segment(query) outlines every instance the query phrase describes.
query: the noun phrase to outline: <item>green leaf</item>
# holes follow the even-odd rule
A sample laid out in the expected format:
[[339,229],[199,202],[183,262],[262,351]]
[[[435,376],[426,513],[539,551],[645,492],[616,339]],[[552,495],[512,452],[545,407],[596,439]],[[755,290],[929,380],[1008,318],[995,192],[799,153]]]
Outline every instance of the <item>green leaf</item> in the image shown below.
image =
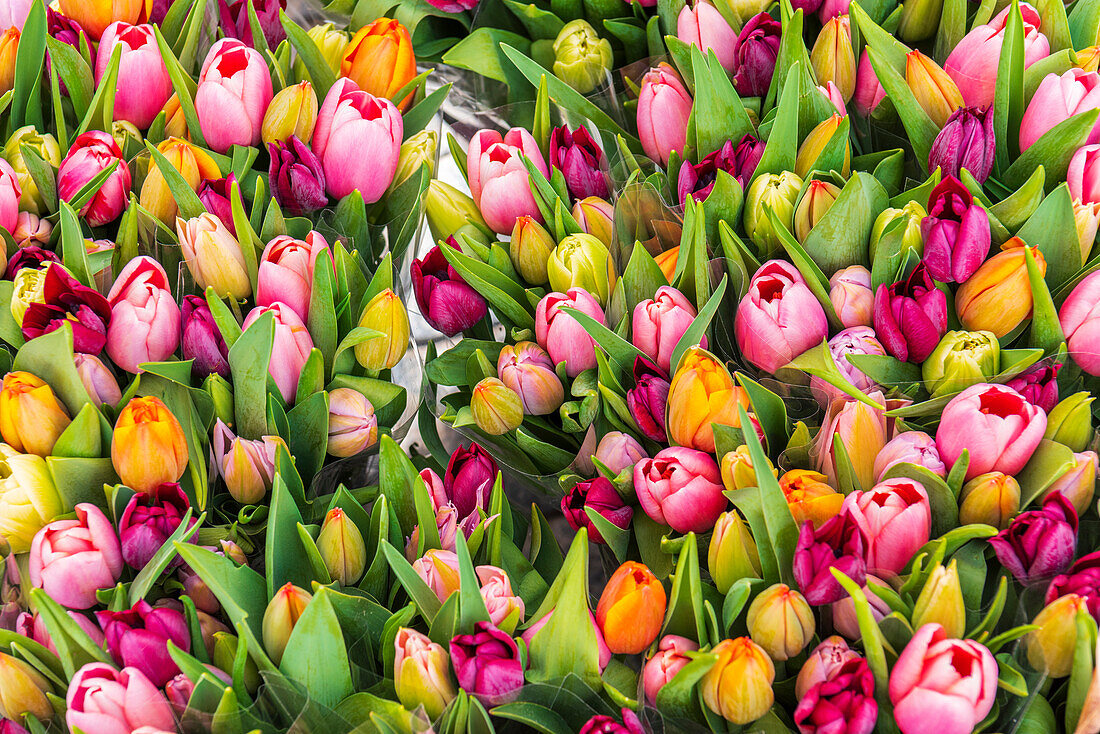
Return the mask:
[[645,355],[633,345],[587,314],[569,306],[559,306],[560,311],[571,316],[581,324],[596,343],[601,348],[625,371],[631,372],[635,356]]
[[251,439],[259,438],[267,432],[266,414],[268,371],[274,337],[274,316],[270,313],[264,313],[246,329],[229,349],[228,357],[234,388],[234,404],[238,435]]
[[279,665],[281,671],[290,679],[303,685],[311,699],[324,706],[333,707],[354,691],[349,660],[339,621],[329,597],[331,591],[327,588],[320,588],[294,626]]
[[1044,493],[1053,482],[1071,468],[1075,461],[1072,450],[1064,445],[1048,439],[1043,439],[1028,462],[1016,477],[1021,489],[1020,509],[1024,509]]
[[51,37],[46,37],[46,43],[49,51],[51,67],[57,69],[60,79],[65,85],[77,119],[83,119],[89,107],[95,86],[92,70],[84,60],[78,51],[71,46]]
[[515,702],[491,708],[490,712],[493,716],[516,722],[532,730],[547,734],[571,734],[574,730],[560,715],[552,709],[535,703],[525,702]]
[[868,243],[876,217],[889,206],[889,198],[883,186],[870,174],[863,172],[855,172],[844,186],[836,200],[822,218],[815,224],[802,244],[803,249],[824,272],[834,272],[848,266],[858,264],[867,265]]
[[[201,147],[206,147],[206,142],[203,136],[194,104],[193,98],[195,83],[180,63],[160,32],[154,24],[154,32],[174,90],[180,104],[192,142]],[[199,0],[200,4],[205,5],[205,0]]]
[[699,567],[698,546],[694,533],[687,533],[678,558],[662,633],[679,635],[696,640],[706,639],[702,605],[702,585]]
[[696,45],[691,47],[694,76],[694,99],[688,124],[689,145],[694,141],[694,148],[700,156],[720,149],[727,140],[738,141],[745,135],[754,132],[752,123],[728,75],[711,50],[705,58]]
[[41,588],[32,588],[29,594],[57,650],[66,678],[71,679],[78,668],[90,662],[112,664],[110,656],[91,639],[62,606],[52,599]]
[[205,517],[205,513],[200,515],[192,527],[188,527],[192,514],[192,509],[188,508],[176,529],[166,540],[137,575],[130,586],[129,593],[129,602],[131,607],[146,596],[161,575],[171,562],[178,554],[175,546],[176,542],[183,542],[184,537],[196,532],[201,527]]
[[786,171],[794,171],[796,155],[799,142],[798,133],[800,83],[797,72],[797,63],[788,75],[779,100],[775,119],[770,131],[764,151],[749,183],[764,173],[778,174]]
[[1018,136],[1008,134],[1020,130],[1020,123],[1024,110],[1024,38],[1023,23],[1018,2],[1012,2],[1006,21],[996,79],[993,113],[997,144],[996,149],[996,162],[998,170],[1006,170],[1018,151]]
[[1100,115],[1100,110],[1092,109],[1073,116],[1059,123],[1045,133],[1016,159],[1005,171],[1002,177],[1003,183],[1011,187],[1017,187],[1024,183],[1041,164],[1046,170],[1047,187],[1052,190],[1059,182],[1065,182],[1069,161],[1075,151],[1087,141],[1092,129]]
[[1049,291],[1030,248],[1025,248],[1025,257],[1033,304],[1032,317],[1029,335],[1029,345],[1043,350],[1044,354],[1057,354],[1060,348],[1065,342],[1065,336],[1062,331],[1058,315]]
[[678,366],[683,355],[689,348],[700,344],[703,337],[709,329],[710,324],[721,303],[727,286],[728,278],[724,275],[719,285],[706,304],[682,335],[675,348],[670,363],[674,369]]
[[396,513],[404,537],[411,534],[417,522],[413,489],[413,484],[417,475],[417,471],[403,449],[389,436],[381,435],[379,450],[379,483],[382,494],[386,496]]
[[42,73],[45,67],[45,55],[47,32],[47,19],[44,0],[33,0],[18,39],[14,73],[14,92],[11,110],[11,128],[15,129],[27,124],[33,124],[42,129],[40,93]]
[[1073,204],[1066,183],[1062,183],[1046,197],[1016,235],[1027,244],[1038,247],[1046,262],[1045,280],[1051,291],[1056,291],[1075,274],[1083,263],[1074,220]]
[[419,576],[402,554],[387,541],[379,545],[391,569],[425,620],[431,623],[441,608],[441,604],[435,594]]

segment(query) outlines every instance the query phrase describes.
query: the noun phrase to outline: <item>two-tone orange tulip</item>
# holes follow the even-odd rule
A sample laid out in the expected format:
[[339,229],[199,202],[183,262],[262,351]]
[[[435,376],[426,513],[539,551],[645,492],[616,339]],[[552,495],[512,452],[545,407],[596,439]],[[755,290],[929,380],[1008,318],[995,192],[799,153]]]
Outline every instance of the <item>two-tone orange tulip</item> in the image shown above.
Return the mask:
[[278,589],[266,607],[262,622],[262,636],[266,652],[276,663],[280,661],[292,631],[312,599],[312,594],[288,582]]
[[[340,67],[340,75],[351,79],[363,90],[379,97],[390,98],[416,76],[416,60],[409,32],[399,21],[388,18],[379,18],[358,31],[346,47]],[[414,97],[410,94],[395,105],[403,112],[408,109]]]
[[825,522],[839,513],[844,497],[828,484],[826,475],[816,471],[799,469],[786,472],[779,481],[795,523],[800,527],[807,521],[812,521],[815,528],[819,528]]
[[0,95],[14,88],[15,76],[15,65],[19,42],[21,34],[19,29],[15,27],[9,27],[0,34]]
[[596,619],[608,647],[614,654],[637,654],[646,649],[658,637],[665,614],[667,599],[663,585],[645,565],[634,561],[627,561],[619,567],[608,582],[598,603],[596,611]]
[[1013,237],[1001,246],[1001,252],[986,260],[970,278],[966,280],[956,293],[956,311],[963,326],[969,331],[989,331],[999,338],[1011,332],[1032,312],[1032,297],[1026,264],[1025,248],[1031,251],[1041,275],[1045,275],[1047,265],[1042,253],[1037,246],[1028,247],[1019,237]]
[[188,465],[188,447],[181,425],[164,403],[155,396],[133,398],[120,413],[114,429],[111,451],[112,464],[123,484],[140,493],[151,493],[162,483],[175,482],[181,477]]
[[68,412],[55,395],[51,387],[35,375],[22,371],[13,371],[4,376],[0,392],[0,434],[5,442],[21,453],[35,454],[43,457],[49,456],[58,438],[71,422]]
[[906,82],[917,101],[938,128],[942,128],[952,113],[964,105],[962,94],[953,79],[932,59],[915,49],[907,54],[905,76]]
[[718,654],[718,660],[702,679],[702,695],[707,707],[730,722],[741,725],[757,720],[769,710],[774,702],[774,692],[772,686],[775,676],[775,665],[763,649],[746,636],[720,642],[711,652]]
[[133,24],[138,23],[145,5],[145,0],[58,0],[61,13],[75,22],[94,40],[98,40],[110,24],[117,21]]
[[713,424],[722,424],[740,428],[738,402],[749,410],[749,402],[746,393],[734,383],[733,378],[723,363],[704,349],[696,347],[688,350],[682,358],[671,383],[668,401],[667,429],[668,437],[673,444],[711,453],[715,451]]
[[[193,191],[197,191],[202,180],[221,178],[221,173],[215,161],[202,149],[177,137],[171,137],[158,144],[157,149],[184,178]],[[155,163],[151,163],[140,193],[139,204],[167,225],[171,225],[178,211],[176,201],[159,168]]]

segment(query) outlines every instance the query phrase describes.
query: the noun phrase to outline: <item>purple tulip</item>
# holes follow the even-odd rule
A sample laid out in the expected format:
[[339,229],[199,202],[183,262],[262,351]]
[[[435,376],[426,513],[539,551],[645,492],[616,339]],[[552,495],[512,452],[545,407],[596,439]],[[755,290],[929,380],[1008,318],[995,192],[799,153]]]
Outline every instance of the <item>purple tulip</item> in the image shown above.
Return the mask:
[[552,167],[561,170],[570,194],[577,200],[593,196],[606,199],[610,194],[607,176],[605,170],[607,162],[603,151],[583,125],[572,131],[564,125],[554,129],[551,133],[549,144],[549,161]]
[[[768,92],[776,64],[781,37],[781,24],[766,13],[762,12],[750,19],[743,27],[734,44],[734,65],[735,69],[733,80],[737,92],[742,96],[759,97],[764,95]],[[811,0],[819,5],[822,0]]]
[[79,50],[80,34],[85,31],[78,23],[67,16],[47,5],[47,22],[48,34],[52,37]]
[[794,721],[801,734],[870,734],[877,720],[878,707],[874,697],[874,677],[866,660],[860,656],[846,661],[825,680],[814,684],[801,698],[793,714]]
[[499,470],[495,461],[482,447],[472,442],[469,447],[460,446],[451,456],[443,480],[445,494],[455,506],[461,518],[476,512],[478,508],[486,508]]
[[935,280],[946,283],[963,283],[979,268],[989,251],[991,240],[989,221],[985,210],[975,203],[969,190],[952,175],[947,175],[939,185],[930,193],[928,213],[922,221],[921,228],[924,241],[924,261],[929,273]]
[[996,141],[993,125],[993,110],[974,107],[964,107],[953,112],[935,139],[930,150],[928,165],[932,172],[939,166],[945,176],[958,177],[964,167],[980,183],[985,183],[991,172],[995,153]]
[[635,381],[635,387],[627,391],[627,406],[639,428],[647,438],[662,444],[667,442],[665,422],[670,383],[664,373],[654,364],[647,359],[636,356],[633,370]]
[[902,361],[908,361],[919,364],[930,355],[947,329],[947,308],[946,295],[941,291],[937,290],[923,263],[918,265],[906,279],[889,286],[883,284],[879,286],[875,299],[874,326],[879,339],[889,354]]
[[216,216],[236,238],[235,225],[233,221],[231,202],[229,198],[231,187],[237,180],[234,174],[230,173],[227,177],[213,180],[207,179],[202,180],[197,191],[197,195],[207,211]]
[[50,264],[44,280],[44,301],[30,304],[25,314],[22,326],[22,334],[27,341],[59,329],[64,322],[70,324],[73,332],[73,348],[75,352],[94,355],[102,351],[107,341],[107,327],[111,319],[111,309],[106,299],[97,291],[81,284],[59,265]]
[[[439,246],[434,246],[424,258],[414,260],[411,266],[411,275],[415,297],[421,313],[431,326],[447,336],[453,336],[473,326],[484,319],[487,313],[487,305],[484,297],[464,281],[460,274],[450,265]],[[449,240],[453,247],[455,241]]]
[[1000,563],[1015,576],[1018,581],[1026,586],[1045,581],[1066,571],[1073,559],[1077,542],[1078,516],[1071,502],[1061,492],[1054,492],[1045,499],[1040,509],[1025,512],[1016,517],[1008,527],[989,540]]
[[1062,366],[1060,362],[1051,366],[1035,365],[1012,379],[1005,384],[1019,392],[1030,403],[1048,413],[1059,402],[1059,391],[1057,381],[1057,375]]
[[[735,150],[732,141],[727,140],[720,149],[707,155],[697,164],[693,164],[688,161],[682,161],[678,177],[677,188],[680,205],[684,206],[689,195],[699,202],[705,201],[709,196],[716,182],[719,169],[735,176],[744,188],[756,165],[759,161],[759,155],[747,162],[751,164],[751,170],[744,176],[739,172],[737,154],[751,137],[746,135]],[[744,156],[751,154],[755,149],[750,143]],[[759,146],[761,154],[763,144]]]
[[800,9],[804,11],[804,14],[808,15],[817,11],[823,4],[824,0],[792,0],[792,8],[796,11]]
[[147,676],[155,686],[162,687],[181,671],[168,653],[167,643],[170,639],[180,649],[189,652],[191,648],[191,639],[183,613],[171,607],[153,607],[141,599],[131,610],[119,612],[97,612],[95,616],[104,630],[107,650],[118,665],[135,667]]
[[204,298],[193,295],[184,296],[182,311],[182,335],[181,339],[183,358],[192,360],[192,374],[200,380],[215,372],[228,380],[230,375],[228,359],[228,348],[219,328],[215,322],[208,304]]
[[1089,611],[1095,619],[1100,620],[1100,550],[1081,557],[1064,573],[1055,577],[1051,582],[1047,590],[1045,601],[1048,605],[1056,599],[1067,594],[1077,594],[1085,599]]
[[867,573],[862,536],[856,523],[848,512],[842,511],[815,530],[813,522],[808,520],[802,525],[793,560],[794,575],[799,587],[809,603],[815,606],[830,604],[844,598],[847,594],[830,570],[836,568],[862,587]]
[[314,211],[326,205],[329,200],[325,192],[326,180],[323,167],[317,156],[294,134],[285,140],[269,143],[268,148],[270,156],[269,177],[273,196],[283,209],[294,216],[300,216]]
[[58,255],[52,251],[36,245],[28,245],[19,249],[8,261],[3,278],[7,280],[13,280],[16,274],[23,268],[38,268],[44,263],[60,263],[61,261]]
[[523,668],[515,640],[489,622],[476,622],[473,634],[455,636],[450,643],[451,663],[460,687],[468,693],[474,696],[487,708],[503,704],[512,700],[524,683]]
[[625,503],[610,481],[602,476],[591,480],[579,482],[561,499],[562,512],[570,526],[576,531],[583,527],[588,529],[591,541],[598,544],[607,544],[605,540],[586,512],[586,508],[591,508],[615,526],[625,530],[629,527],[633,514],[633,509]]
[[[226,37],[239,39],[249,46],[253,47],[253,37],[249,17],[247,0],[218,0],[220,27]],[[262,32],[269,47],[274,50],[287,36],[280,21],[279,12],[287,8],[287,0],[254,0],[254,9]]]
[[[123,560],[133,569],[140,570],[146,566],[157,551],[178,527],[191,503],[177,482],[160,484],[152,493],[137,493],[129,501],[119,522],[119,533]],[[177,557],[173,562],[177,566],[183,560]],[[195,518],[190,518],[189,527],[195,524]]]

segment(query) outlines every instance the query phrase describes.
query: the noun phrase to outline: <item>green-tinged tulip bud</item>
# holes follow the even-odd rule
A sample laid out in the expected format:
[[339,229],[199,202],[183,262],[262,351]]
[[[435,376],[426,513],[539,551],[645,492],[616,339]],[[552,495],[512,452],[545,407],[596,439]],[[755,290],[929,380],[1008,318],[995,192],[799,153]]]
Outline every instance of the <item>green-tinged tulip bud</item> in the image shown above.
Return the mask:
[[468,195],[437,179],[432,179],[423,197],[425,213],[432,236],[434,241],[445,240],[466,224],[474,224],[489,229],[473,199]]
[[447,705],[457,694],[449,673],[449,657],[442,646],[431,641],[426,635],[411,629],[402,627],[398,631],[395,639],[394,686],[398,699],[404,707],[411,710],[422,704],[429,717],[433,720],[442,714]]
[[961,524],[987,524],[1002,530],[1007,527],[1020,508],[1021,494],[1020,486],[1015,478],[1000,472],[989,472],[974,477],[963,486],[960,496],[959,519]]
[[940,25],[943,6],[943,0],[910,0],[902,6],[901,18],[897,31],[898,35],[908,44],[912,44],[932,38],[935,34]]
[[25,314],[31,303],[45,303],[44,286],[47,267],[37,268],[26,267],[19,269],[14,278],[14,287],[11,298],[10,309],[14,320],[21,328]]
[[0,444],[0,537],[4,538],[13,552],[22,553],[29,551],[33,539],[40,529],[63,512],[63,505],[46,462],[42,457],[32,454],[19,453],[6,444]]
[[399,297],[390,289],[386,289],[374,296],[364,309],[357,326],[373,329],[382,335],[368,338],[354,347],[355,359],[366,369],[376,372],[394,367],[401,359],[409,347],[410,327],[407,312]]
[[715,524],[708,551],[708,568],[715,585],[722,594],[726,594],[731,586],[737,581],[743,578],[761,578],[762,572],[757,547],[749,528],[737,511],[731,510],[723,513]]
[[755,179],[749,187],[744,208],[744,225],[746,233],[762,254],[766,256],[780,246],[779,239],[764,207],[770,207],[788,230],[792,228],[795,204],[803,183],[802,178],[788,171],[778,174],[764,174]]
[[223,539],[219,541],[219,545],[224,556],[228,558],[238,565],[248,565],[247,556],[242,548],[235,541]]
[[116,144],[125,156],[131,151],[139,151],[144,149],[145,140],[141,131],[131,122],[117,120],[112,123],[111,134]]
[[614,208],[608,201],[596,196],[590,196],[575,202],[571,214],[586,233],[596,237],[606,246],[610,248],[613,241]]
[[1093,438],[1093,429],[1091,411],[1091,404],[1095,398],[1086,390],[1074,394],[1060,401],[1048,414],[1047,427],[1043,437],[1061,443],[1075,452],[1083,451]]
[[594,28],[584,19],[576,19],[564,25],[553,44],[554,60],[553,71],[556,76],[582,94],[586,94],[597,88],[607,77],[613,63],[613,52],[609,41],[599,37]]
[[516,270],[527,283],[538,286],[548,283],[547,261],[555,247],[554,240],[546,229],[529,215],[518,216],[512,232],[509,251],[511,261]]
[[312,598],[310,593],[288,582],[277,590],[265,610],[262,622],[262,638],[267,653],[276,664],[280,661],[292,631]]
[[422,166],[427,166],[429,177],[435,174],[439,137],[437,132],[433,130],[422,130],[403,142],[400,149],[398,165],[389,188],[392,191],[418,172]]
[[1000,347],[995,335],[988,331],[948,331],[923,364],[922,373],[926,388],[930,391],[933,397],[959,392],[971,386],[985,381],[1000,371]]
[[927,623],[937,623],[942,625],[947,636],[951,638],[962,638],[966,630],[965,606],[956,562],[953,558],[947,567],[940,565],[935,568],[927,579],[916,601],[912,617],[913,628],[918,629]]
[[291,135],[295,135],[304,143],[308,145],[312,137],[318,114],[318,100],[312,84],[308,80],[283,88],[273,97],[263,117],[261,128],[261,139],[265,145],[288,139]]
[[203,388],[212,399],[215,417],[220,419],[232,428],[235,420],[235,405],[232,384],[216,373],[212,373],[203,381]]
[[852,43],[850,21],[848,15],[837,15],[825,23],[810,53],[810,61],[818,83],[824,86],[831,81],[838,89],[845,103],[849,102],[854,94],[856,81],[856,59]]
[[1060,492],[1073,504],[1079,516],[1083,515],[1091,503],[1095,493],[1098,465],[1098,455],[1092,451],[1074,453],[1074,464],[1055,480],[1043,495],[1043,499],[1056,492]]
[[317,547],[323,561],[331,577],[345,586],[350,586],[356,583],[366,570],[366,548],[364,538],[356,525],[347,518],[343,510],[337,507],[329,511],[325,517],[317,541]]
[[[332,22],[311,27],[306,33],[314,43],[325,61],[335,76],[339,76],[342,58],[350,40],[350,35],[345,31],[337,28]],[[300,81],[309,79],[309,75],[304,63],[299,56],[294,62],[293,69],[295,80]]]
[[1072,669],[1077,637],[1077,614],[1089,614],[1086,599],[1078,594],[1067,594],[1056,599],[1039,612],[1031,623],[1040,627],[1027,635],[1026,641],[1028,662],[1034,668],[1045,673],[1053,679],[1068,676]]
[[921,224],[926,214],[924,207],[916,201],[910,201],[901,208],[887,208],[880,213],[873,224],[869,245],[870,253],[872,260],[879,255],[878,248],[887,227],[900,218],[905,218],[904,230],[901,237],[901,253],[882,253],[882,256],[898,254],[903,257],[908,250],[913,250],[919,255],[923,253],[923,238],[921,232]]
[[[214,642],[211,658],[214,666],[223,671],[233,671],[239,644],[237,636],[227,632],[215,632],[213,636]],[[254,692],[258,687],[260,682],[257,666],[250,655],[245,662],[243,678],[244,685],[250,692]]]
[[56,138],[51,133],[41,133],[32,125],[17,129],[7,141],[3,151],[3,156],[11,165],[15,172],[22,193],[19,200],[19,209],[41,215],[45,210],[45,202],[28,170],[22,152],[22,146],[26,146],[33,150],[44,160],[56,168],[61,164],[61,152]]
[[[818,159],[825,148],[835,135],[841,134],[840,126],[844,119],[841,115],[833,115],[816,126],[806,137],[796,154],[795,173],[803,178],[813,170]],[[845,146],[844,160],[840,172],[842,176],[847,177],[850,172],[850,162],[851,154],[850,143],[846,139]]]
[[840,188],[829,182],[817,180],[811,180],[808,184],[805,192],[799,201],[795,210],[794,219],[794,233],[799,242],[804,242],[812,229],[830,209],[840,194]]
[[762,592],[756,597],[748,609],[746,621],[751,639],[763,648],[773,660],[784,661],[799,654],[814,637],[815,620],[809,604],[803,595],[784,584],[775,584]]
[[[735,450],[727,453],[721,459],[720,468],[723,484],[728,491],[734,491],[748,487],[759,486],[755,469],[752,463],[751,455],[747,446],[743,444]],[[765,458],[768,469],[774,476],[778,477],[778,473],[769,459]]]
[[490,435],[502,435],[519,427],[523,419],[523,406],[520,396],[495,377],[486,377],[477,383],[472,392],[470,406],[476,424],[481,430]]
[[31,714],[41,722],[47,723],[55,714],[52,707],[45,693],[51,689],[47,680],[28,664],[6,653],[0,653],[0,717],[16,722],[21,721],[24,715]]
[[569,288],[580,287],[589,292],[603,308],[607,306],[613,285],[617,277],[614,263],[606,246],[595,236],[587,234],[576,234],[565,237],[552,252],[547,262],[547,270],[550,286],[554,291],[565,293]]

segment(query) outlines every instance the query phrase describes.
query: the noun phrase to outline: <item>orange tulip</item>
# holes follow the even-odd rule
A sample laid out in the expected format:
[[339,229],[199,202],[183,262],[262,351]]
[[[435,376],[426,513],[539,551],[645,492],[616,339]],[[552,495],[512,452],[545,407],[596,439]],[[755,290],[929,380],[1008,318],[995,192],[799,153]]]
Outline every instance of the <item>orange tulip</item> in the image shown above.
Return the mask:
[[915,50],[907,53],[905,76],[906,82],[917,101],[937,127],[942,127],[953,112],[963,106],[964,102],[958,87],[952,78],[933,60],[919,51]]
[[76,22],[87,32],[91,39],[98,40],[106,29],[112,22],[121,21],[131,24],[138,23],[145,5],[145,0],[59,0],[60,10],[62,14]]
[[1047,266],[1045,259],[1037,246],[1028,247],[1020,238],[1014,237],[1000,246],[1002,251],[985,261],[979,268],[957,291],[955,303],[960,322],[969,331],[989,331],[999,338],[1011,332],[1030,315],[1032,307],[1032,297],[1025,259],[1025,247],[1030,250],[1035,259],[1040,275],[1045,275]]
[[823,474],[810,470],[790,470],[780,480],[780,484],[795,522],[800,527],[808,520],[812,521],[816,529],[831,518],[839,513],[844,497],[826,482],[827,477]]
[[[202,180],[221,178],[221,173],[215,161],[202,149],[177,137],[171,137],[158,144],[157,149],[184,178],[193,191],[197,191]],[[139,203],[165,224],[171,225],[178,211],[176,201],[159,168],[155,163],[151,163],[149,170],[141,189]]]
[[15,65],[20,35],[20,30],[15,27],[8,27],[0,36],[0,95],[14,88],[15,77]]
[[703,349],[693,347],[685,353],[672,379],[668,401],[667,432],[671,443],[711,453],[715,451],[713,423],[741,427],[737,406],[739,402],[748,410],[750,406],[746,393],[735,384],[728,370],[718,359]]
[[141,493],[153,492],[160,484],[178,481],[188,466],[188,450],[186,438],[177,419],[158,397],[149,396],[132,399],[122,410],[115,425],[111,450],[112,463],[123,484]]
[[612,576],[606,586],[596,609],[596,619],[608,647],[613,653],[626,654],[637,654],[646,649],[659,634],[666,610],[666,595],[663,585],[645,565],[634,561],[626,561]]
[[679,247],[677,246],[659,254],[655,257],[655,261],[668,282],[671,283],[675,274],[678,262]]
[[[350,78],[363,90],[380,97],[390,98],[416,76],[416,61],[409,32],[399,21],[388,18],[380,18],[358,31],[346,47],[340,69],[340,75]],[[411,93],[396,105],[403,112],[411,106],[413,98]]]
[[50,386],[33,374],[21,371],[9,372],[4,378],[0,390],[0,434],[5,442],[18,452],[34,454],[44,457],[49,456],[58,438],[71,422],[65,407],[59,402]]

